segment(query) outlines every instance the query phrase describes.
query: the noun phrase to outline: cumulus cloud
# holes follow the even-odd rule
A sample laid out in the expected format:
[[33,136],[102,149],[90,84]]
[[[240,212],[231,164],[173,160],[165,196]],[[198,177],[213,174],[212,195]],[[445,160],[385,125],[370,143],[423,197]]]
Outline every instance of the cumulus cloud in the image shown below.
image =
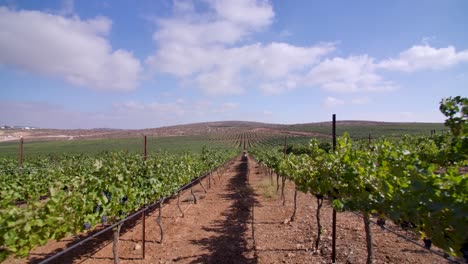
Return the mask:
[[389,91],[395,90],[396,86],[392,83],[384,80],[381,76],[376,73],[376,66],[374,62],[374,59],[366,55],[360,56],[353,56],[346,58],[342,58],[338,57],[325,60],[311,70],[307,75],[305,79],[305,82],[310,85],[318,85],[325,90],[335,92],[366,92]]
[[[398,89],[397,84],[383,78],[381,71],[407,65],[406,68],[424,68],[426,58],[431,58],[427,54],[444,52],[446,57],[455,57],[439,63],[445,65],[464,60],[464,52],[456,53],[453,48],[446,51],[425,46],[423,51],[417,46],[400,54],[400,58],[378,61],[366,54],[346,57],[329,57],[335,49],[335,43],[320,43],[308,46],[298,46],[283,42],[257,43],[248,43],[253,34],[270,26],[275,15],[270,2],[257,0],[227,1],[207,0],[208,11],[199,12],[191,2],[174,1],[174,15],[169,18],[157,20],[158,28],[152,37],[159,48],[145,61],[155,71],[176,76],[184,83],[197,87],[206,95],[224,95],[241,94],[253,87],[267,95],[275,95],[284,93],[300,87],[314,88],[318,87],[328,92],[341,93],[354,93],[387,92]],[[426,61],[438,60],[439,55]]]
[[319,86],[326,91],[338,93],[361,92],[386,92],[398,89],[398,85],[390,81],[386,80],[382,77],[382,70],[387,70],[407,72],[412,72],[420,70],[432,70],[443,69],[464,62],[468,62],[468,50],[465,50],[457,52],[454,47],[450,46],[446,48],[435,48],[428,45],[422,46],[414,46],[400,53],[398,57],[384,60],[378,61],[368,55],[352,56],[345,58],[338,57],[325,59],[317,65],[313,67],[303,80],[303,85],[315,86]]
[[341,99],[329,96],[329,97],[326,98],[323,103],[325,106],[329,108],[338,106],[346,104],[345,103],[345,101]]
[[444,48],[435,48],[428,45],[422,46],[414,46],[400,53],[398,58],[392,58],[381,61],[378,65],[379,68],[396,71],[411,72],[422,70],[430,69],[430,70],[446,68],[463,62],[468,62],[468,50],[456,51],[455,47],[451,46]]
[[279,42],[246,44],[240,44],[251,35],[263,29],[271,24],[274,17],[273,8],[269,2],[256,0],[226,1],[211,0],[207,2],[210,8],[207,13],[197,13],[191,4],[175,2],[174,7],[174,17],[157,21],[158,29],[152,36],[158,47],[155,53],[147,58],[146,62],[153,69],[159,72],[171,74],[179,77],[196,85],[206,94],[214,95],[237,94],[243,93],[251,83],[260,83],[259,88],[266,93],[278,93],[295,87],[292,83],[290,76],[305,70],[310,66],[318,62],[320,58],[334,50],[334,44],[324,43],[306,47],[301,47]]
[[253,0],[238,0],[234,1],[230,0],[210,0],[219,18],[223,20],[229,21],[233,23],[254,29],[258,29],[266,26],[271,24],[274,14],[273,9],[271,5],[268,1],[260,0],[261,1]]
[[294,89],[299,85],[302,80],[302,77],[297,75],[289,75],[281,79],[269,80],[269,82],[260,84],[259,89],[266,95],[277,95]]
[[371,102],[371,98],[366,96],[360,97],[356,97],[345,100],[343,99],[330,96],[328,96],[323,102],[323,106],[330,108],[345,105],[360,105],[367,104]]
[[[102,90],[132,90],[137,87],[142,69],[140,62],[135,58],[131,52],[121,49],[113,50],[107,38],[111,28],[112,23],[108,18],[102,17],[83,20],[76,16],[70,18],[38,11],[12,10],[0,6],[0,64],[9,65],[32,72],[62,78],[73,85]],[[66,12],[72,12],[72,5],[67,8]],[[72,1],[66,1],[71,5]]]
[[[313,89],[317,87],[331,93],[362,93],[392,91],[398,88],[396,84],[384,78],[385,71],[411,72],[429,69],[442,69],[468,61],[468,50],[457,51],[453,46],[442,48],[431,47],[428,43],[414,46],[402,52],[395,57],[379,61],[367,54],[344,57],[330,57],[336,47],[335,43],[317,43],[305,46],[299,46],[284,42],[259,43],[254,40],[254,35],[272,25],[275,15],[271,2],[264,0],[204,0],[198,7],[191,1],[177,1],[173,1],[173,14],[169,17],[156,19],[157,29],[152,36],[156,49],[146,60],[146,65],[155,72],[175,76],[184,84],[196,87],[206,95],[226,95],[241,94],[253,88],[267,95],[277,95],[301,87]],[[128,50],[113,49],[108,40],[113,21],[104,17],[81,19],[74,13],[74,0],[62,0],[62,9],[54,14],[37,11],[13,10],[0,6],[0,65],[14,66],[20,69],[64,79],[74,85],[103,90],[133,90],[139,85],[143,65]],[[287,36],[289,31],[283,31],[280,35]]]
[[[390,92],[398,89],[398,85],[383,77],[383,70],[409,71],[444,68],[468,60],[468,51],[458,52],[452,47],[438,49],[428,46],[415,46],[401,53],[399,57],[379,61],[367,54],[344,57],[329,57],[335,49],[335,43],[320,43],[308,46],[298,46],[283,42],[259,43],[248,44],[253,34],[266,28],[271,24],[275,15],[270,2],[257,0],[227,1],[207,0],[208,11],[202,13],[197,11],[191,2],[174,2],[174,17],[157,21],[158,29],[154,34],[153,38],[158,47],[155,53],[147,58],[147,64],[154,70],[179,77],[183,82],[199,88],[204,93],[210,95],[224,95],[241,94],[253,87],[268,95],[275,95],[287,92],[299,87],[316,88],[335,93],[357,93]],[[355,100],[354,104],[367,103],[367,100]]]
[[235,70],[226,67],[224,68],[218,69],[201,73],[196,77],[196,82],[201,89],[206,93],[204,94],[213,95],[239,94],[245,90],[240,84],[240,77]]

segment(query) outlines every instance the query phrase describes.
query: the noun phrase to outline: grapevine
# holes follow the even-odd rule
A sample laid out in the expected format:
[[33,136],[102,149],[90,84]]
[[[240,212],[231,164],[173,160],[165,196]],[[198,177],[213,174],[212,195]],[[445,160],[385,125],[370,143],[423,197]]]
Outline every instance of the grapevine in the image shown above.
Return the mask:
[[[2,172],[0,178],[8,183],[1,186],[0,213],[0,261],[6,259],[11,254],[22,257],[27,256],[30,250],[39,245],[44,245],[50,239],[58,240],[66,236],[90,231],[100,224],[113,224],[148,203],[173,194],[183,185],[206,172],[213,171],[236,153],[234,152],[205,149],[201,155],[188,153],[182,155],[164,154],[144,160],[141,155],[118,152],[103,153],[99,158],[82,156],[66,156],[53,166],[41,170]],[[25,203],[21,206],[16,205],[19,200]],[[39,199],[42,195],[47,195],[47,199]],[[8,164],[7,160],[1,163]]]

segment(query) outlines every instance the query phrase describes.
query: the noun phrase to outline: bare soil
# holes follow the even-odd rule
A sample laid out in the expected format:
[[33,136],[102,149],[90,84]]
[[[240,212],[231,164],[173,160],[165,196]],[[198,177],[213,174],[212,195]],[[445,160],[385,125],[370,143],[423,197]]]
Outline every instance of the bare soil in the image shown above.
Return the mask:
[[[287,182],[285,188],[286,203],[283,207],[280,195],[281,189],[276,192],[276,178],[265,175],[254,161],[243,162],[238,159],[219,179],[217,175],[212,175],[210,189],[208,178],[203,181],[207,194],[199,184],[193,188],[198,200],[196,205],[189,190],[181,195],[181,206],[184,213],[183,218],[177,206],[177,199],[170,200],[162,208],[162,224],[164,232],[164,239],[161,244],[160,229],[157,223],[158,209],[150,213],[146,220],[146,258],[142,259],[142,231],[141,218],[123,225],[119,245],[120,263],[331,263],[331,226],[332,210],[325,200],[322,208],[321,221],[323,226],[322,241],[318,250],[314,250],[314,241],[317,235],[315,218],[316,200],[310,194],[298,193],[297,199],[298,203],[295,221],[289,223],[293,208],[294,183]],[[445,259],[378,227],[373,225],[374,263],[448,263]],[[337,263],[366,263],[366,248],[363,219],[350,212],[337,214]],[[53,263],[113,263],[112,246],[112,232],[94,240],[63,256]],[[6,263],[37,263],[58,252],[63,248],[76,242],[76,238],[70,238],[59,242],[53,241],[32,251],[28,259],[22,260],[10,258]],[[406,236],[410,236],[416,239],[415,235],[387,222],[389,227]],[[422,241],[417,242],[422,245]]]

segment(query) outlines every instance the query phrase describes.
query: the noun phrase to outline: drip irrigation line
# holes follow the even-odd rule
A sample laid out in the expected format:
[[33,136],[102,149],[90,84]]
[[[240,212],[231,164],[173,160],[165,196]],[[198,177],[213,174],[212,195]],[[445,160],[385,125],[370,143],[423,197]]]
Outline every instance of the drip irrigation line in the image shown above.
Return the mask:
[[[147,211],[158,205],[161,206],[161,202],[168,199],[171,199],[177,195],[177,193],[185,190],[196,184],[203,179],[208,176],[211,172],[210,171],[182,186],[170,196],[161,198],[154,203],[146,206],[137,211],[123,219],[111,225],[88,237],[75,243],[75,244],[48,258],[38,263],[39,264],[44,264],[49,263],[54,260],[58,258],[91,240],[110,230],[119,225],[124,223],[129,220],[141,215],[142,213]],[[237,155],[235,157],[227,161],[221,166],[218,167],[223,167],[229,164],[237,158]]]
[[[399,237],[404,239],[410,242],[435,254],[451,262],[452,263],[460,264],[461,263],[456,260],[452,259],[451,257],[447,257],[446,255],[434,250],[426,248],[424,246],[410,238],[400,234],[384,226],[382,226],[378,225],[375,221],[371,220],[368,220],[372,223],[380,227],[385,230],[390,232],[398,236]],[[362,218],[363,218],[363,216],[357,212],[351,211],[354,214]]]
[[63,255],[80,246],[94,238],[95,238],[106,232],[110,230],[118,225],[122,224],[127,221],[139,215],[143,212],[148,210],[160,202],[163,199],[159,199],[157,202],[149,206],[143,208],[129,216],[113,224],[94,234],[80,241],[60,252],[40,262],[39,263],[39,264],[43,264],[48,263]]

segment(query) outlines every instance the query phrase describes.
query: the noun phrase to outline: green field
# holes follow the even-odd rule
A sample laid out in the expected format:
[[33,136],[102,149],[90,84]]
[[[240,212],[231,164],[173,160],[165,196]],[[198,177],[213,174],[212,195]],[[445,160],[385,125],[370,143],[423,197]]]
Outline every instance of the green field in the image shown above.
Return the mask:
[[[133,138],[102,139],[82,140],[54,141],[30,141],[26,140],[24,144],[24,158],[33,157],[38,155],[59,154],[76,154],[95,155],[103,151],[123,150],[125,151],[143,153],[143,137]],[[430,135],[432,129],[439,133],[444,133],[448,131],[444,125],[440,123],[394,123],[372,122],[345,121],[347,122],[337,122],[337,135],[341,135],[346,131],[354,138],[366,138],[371,134],[372,138],[384,136],[398,136],[406,134],[417,135]],[[230,148],[234,147],[225,141],[219,140],[220,134],[216,135],[178,136],[154,137],[147,137],[147,151],[149,155],[160,152],[179,153],[187,151],[200,152],[203,146]],[[316,132],[324,135],[331,135],[331,123],[318,123],[314,124],[309,124],[289,125],[281,126],[278,130],[289,131]],[[17,158],[19,151],[19,141],[7,142],[0,143],[0,157],[4,157]],[[303,144],[308,142],[309,137],[288,137],[288,144]],[[270,144],[277,145],[284,145],[284,140],[281,135],[271,141]],[[325,137],[324,140],[329,140],[329,137]]]
[[[31,142],[25,141],[24,146],[24,160],[38,155],[59,154],[76,154],[95,155],[103,151],[117,151],[121,150],[136,153],[143,153],[144,140],[142,136],[138,138],[101,139],[83,140],[55,141],[41,141]],[[147,153],[150,155],[160,152],[179,153],[189,151],[199,153],[204,146],[224,148],[233,148],[220,140],[214,140],[206,136],[174,136],[172,137],[147,137]],[[9,142],[0,143],[0,157],[16,158],[19,154],[19,141]]]
[[[348,121],[344,122],[337,122],[337,135],[343,135],[344,132],[348,132],[352,138],[367,138],[370,133],[373,138],[384,136],[396,136],[408,134],[413,135],[430,135],[432,130],[436,130],[437,133],[446,133],[448,130],[443,123],[401,123],[379,122],[370,122]],[[308,132],[315,132],[323,134],[330,135],[332,131],[331,127],[331,123],[319,123],[315,124],[307,124],[289,125],[282,128],[285,130]]]

